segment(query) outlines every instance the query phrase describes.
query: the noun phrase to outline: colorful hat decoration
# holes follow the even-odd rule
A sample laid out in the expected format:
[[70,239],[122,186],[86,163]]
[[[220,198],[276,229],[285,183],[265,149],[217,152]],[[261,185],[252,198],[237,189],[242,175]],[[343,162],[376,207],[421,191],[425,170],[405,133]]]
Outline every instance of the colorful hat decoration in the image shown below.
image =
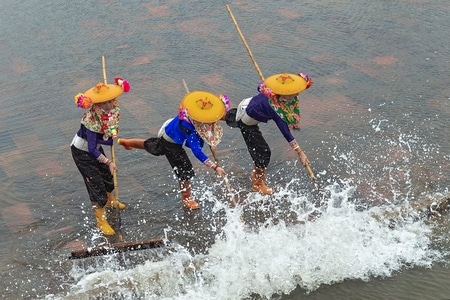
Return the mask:
[[281,95],[294,95],[299,93],[307,88],[308,84],[307,79],[299,75],[287,73],[283,73],[279,74],[275,74],[265,79],[264,83],[266,87],[270,89],[274,94]]
[[311,79],[307,73],[299,72],[298,75],[305,79],[307,83],[306,89],[307,89],[311,87],[313,83],[312,78]]
[[193,91],[185,95],[180,104],[179,111],[179,117],[182,119],[189,118],[195,121],[205,123],[212,123],[216,122],[222,118],[230,107],[230,103],[226,95],[221,95],[217,96],[209,92],[201,90],[196,90],[198,91]]
[[115,84],[106,84],[99,82],[92,88],[88,89],[86,92],[77,94],[74,98],[74,102],[78,105],[77,106],[85,109],[89,108],[93,104],[100,103],[112,100],[118,97],[124,92],[129,92],[130,88],[129,82],[120,78],[115,78]]
[[131,88],[129,82],[125,80],[121,79],[123,78],[115,77],[117,78],[114,78],[115,83],[120,86],[122,87],[124,92],[129,92]]

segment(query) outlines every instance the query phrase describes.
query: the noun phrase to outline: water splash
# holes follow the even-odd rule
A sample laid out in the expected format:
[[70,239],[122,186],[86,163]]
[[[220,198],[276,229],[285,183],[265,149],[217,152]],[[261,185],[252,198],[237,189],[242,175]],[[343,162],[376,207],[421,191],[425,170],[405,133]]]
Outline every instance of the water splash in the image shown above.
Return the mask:
[[[389,222],[373,217],[383,208],[376,206],[366,210],[360,210],[350,197],[354,188],[350,185],[339,189],[328,187],[331,192],[329,204],[313,222],[306,217],[317,208],[303,195],[289,190],[294,183],[290,183],[272,197],[249,195],[249,205],[230,209],[222,201],[208,197],[214,203],[213,210],[222,212],[226,221],[215,236],[215,241],[205,254],[192,254],[188,245],[172,244],[163,254],[154,252],[138,259],[141,263],[134,264],[137,254],[130,257],[124,254],[101,258],[101,263],[89,269],[74,265],[71,273],[76,282],[64,299],[78,299],[95,295],[128,299],[243,299],[254,296],[269,299],[275,295],[289,294],[299,285],[308,293],[317,289],[322,285],[329,285],[351,279],[368,280],[373,277],[387,277],[408,267],[421,266],[428,267],[442,255],[431,248],[430,234],[433,228],[422,219],[402,217],[393,228]],[[256,211],[265,211],[265,214],[256,214]]]
[[[176,216],[176,223],[167,228],[166,233],[172,242],[163,250],[127,254],[123,253],[79,265],[74,263],[71,272],[73,283],[66,295],[53,298],[80,299],[95,297],[133,299],[269,299],[294,291],[299,287],[309,294],[324,285],[331,285],[348,280],[368,280],[378,277],[388,277],[407,268],[429,267],[449,254],[441,248],[447,241],[436,238],[436,225],[425,216],[417,205],[424,197],[432,199],[442,194],[432,188],[426,163],[439,147],[425,142],[415,134],[405,134],[384,121],[372,120],[374,135],[356,136],[349,139],[333,136],[328,140],[331,160],[326,170],[317,173],[327,198],[327,205],[321,205],[316,191],[302,169],[292,162],[280,163],[269,181],[277,186],[277,191],[272,197],[246,192],[244,186],[239,191],[240,204],[232,209],[224,199],[226,192],[219,194],[220,185],[204,186],[199,199],[204,206],[199,213],[185,213]],[[294,174],[289,179],[280,174]]]

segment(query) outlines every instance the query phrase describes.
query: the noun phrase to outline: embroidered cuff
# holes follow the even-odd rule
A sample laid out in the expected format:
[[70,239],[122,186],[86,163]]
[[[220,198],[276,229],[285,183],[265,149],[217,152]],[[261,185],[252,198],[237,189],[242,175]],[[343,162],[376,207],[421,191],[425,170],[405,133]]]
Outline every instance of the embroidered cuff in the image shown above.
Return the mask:
[[289,143],[292,148],[299,154],[303,151],[300,147],[298,143],[297,143],[295,139],[290,142]]
[[98,158],[97,156],[97,160],[101,163],[107,164],[109,160],[108,159],[105,155],[101,154]]
[[206,166],[215,170],[216,170],[218,166],[216,165],[218,164],[216,164],[208,158],[208,159],[203,162]]

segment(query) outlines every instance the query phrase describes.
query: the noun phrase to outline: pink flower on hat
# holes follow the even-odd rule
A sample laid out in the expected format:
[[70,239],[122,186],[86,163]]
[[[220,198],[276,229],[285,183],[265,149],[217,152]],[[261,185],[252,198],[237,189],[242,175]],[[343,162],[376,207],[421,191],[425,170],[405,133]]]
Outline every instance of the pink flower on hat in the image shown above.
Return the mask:
[[308,89],[311,85],[312,87],[313,82],[312,80],[307,73],[299,72],[298,75],[305,79],[305,80],[307,83],[306,89]]
[[85,96],[84,94],[80,93],[74,97],[74,101],[77,106],[81,108],[85,109],[89,108],[92,104],[93,103],[91,98]]
[[124,80],[121,78],[116,78],[114,79],[116,84],[122,87],[124,92],[129,92],[131,87],[130,86],[129,82],[125,80]]
[[220,94],[219,97],[221,99],[225,106],[225,112],[228,112],[231,106],[231,104],[227,95],[223,94]]
[[188,110],[185,108],[183,108],[182,104],[180,104],[178,110],[178,116],[180,120],[184,120],[189,122],[188,115]]

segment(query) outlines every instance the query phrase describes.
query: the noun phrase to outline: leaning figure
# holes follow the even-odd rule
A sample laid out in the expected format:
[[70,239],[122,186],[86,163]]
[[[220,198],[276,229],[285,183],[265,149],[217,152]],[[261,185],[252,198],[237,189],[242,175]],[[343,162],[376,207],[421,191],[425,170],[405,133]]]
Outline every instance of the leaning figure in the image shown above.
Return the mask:
[[205,142],[214,150],[221,140],[223,133],[223,127],[217,122],[223,118],[231,105],[226,95],[221,95],[217,96],[209,92],[200,90],[187,93],[180,103],[177,116],[166,121],[159,130],[158,136],[147,139],[140,139],[134,138],[130,139],[120,138],[117,142],[129,150],[133,148],[140,149],[144,149],[148,152],[154,155],[165,155],[170,165],[178,178],[182,201],[183,205],[192,210],[200,208],[199,203],[191,195],[191,180],[195,175],[192,164],[183,146],[190,148],[195,157],[207,167],[213,169],[217,174],[222,177],[226,175],[224,169],[206,155],[202,150]]
[[253,97],[242,100],[236,109],[232,109],[227,113],[226,118],[227,124],[232,127],[238,127],[241,132],[249,153],[253,161],[252,180],[252,191],[268,195],[273,193],[273,190],[266,185],[266,170],[269,164],[271,156],[271,151],[259,128],[258,124],[262,122],[267,123],[270,119],[275,122],[281,133],[293,149],[298,155],[303,165],[309,164],[307,156],[302,150],[291,132],[291,129],[299,129],[300,123],[300,115],[298,94],[312,85],[312,81],[307,74],[302,73],[296,74],[283,73],[273,75],[265,79],[258,87],[259,94]]
[[102,146],[113,146],[113,140],[117,138],[118,133],[120,112],[118,98],[124,91],[128,92],[130,88],[128,82],[119,78],[115,78],[115,84],[105,84],[100,82],[82,94],[77,94],[74,99],[77,106],[85,110],[81,120],[81,125],[71,144],[71,150],[74,161],[83,178],[93,208],[97,223],[97,229],[106,235],[111,235],[115,234],[114,229],[109,225],[104,208],[105,206],[116,207],[122,210],[125,208],[125,204],[119,202],[113,195],[114,185],[113,174],[117,169],[115,163],[106,156]]

